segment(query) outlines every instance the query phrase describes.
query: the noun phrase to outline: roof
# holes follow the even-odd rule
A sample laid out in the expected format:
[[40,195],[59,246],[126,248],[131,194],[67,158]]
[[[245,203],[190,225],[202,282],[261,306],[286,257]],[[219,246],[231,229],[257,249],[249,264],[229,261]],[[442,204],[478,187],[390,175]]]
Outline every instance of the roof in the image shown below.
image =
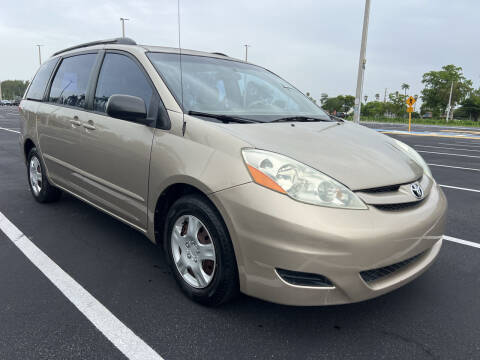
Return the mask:
[[215,52],[212,53],[194,50],[186,49],[182,49],[171,47],[154,46],[146,45],[138,45],[133,39],[124,37],[126,38],[116,38],[101,40],[94,41],[80,44],[55,52],[52,56],[56,56],[61,54],[67,52],[78,49],[82,49],[95,46],[102,45],[129,45],[135,47],[140,47],[146,50],[146,51],[157,52],[180,53],[190,55],[205,56],[225,59],[226,58],[238,61],[242,61],[242,60],[231,58],[223,53]]

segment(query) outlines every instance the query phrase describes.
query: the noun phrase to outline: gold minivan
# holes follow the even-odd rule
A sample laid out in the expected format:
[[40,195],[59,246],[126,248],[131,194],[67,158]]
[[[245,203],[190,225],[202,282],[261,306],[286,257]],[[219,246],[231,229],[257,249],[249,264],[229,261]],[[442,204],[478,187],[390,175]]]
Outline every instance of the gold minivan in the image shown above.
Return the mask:
[[40,67],[20,105],[23,121],[20,142],[26,160],[29,185],[34,198],[41,203],[58,200],[62,192],[69,193],[142,232],[153,242],[162,246],[177,282],[186,295],[203,304],[218,305],[232,298],[239,292],[277,303],[296,305],[320,305],[349,303],[376,297],[408,283],[427,269],[441,249],[447,205],[445,197],[422,157],[406,144],[364,127],[329,116],[291,84],[264,68],[220,54],[161,47],[138,45],[131,39],[121,38],[84,44],[57,52]]

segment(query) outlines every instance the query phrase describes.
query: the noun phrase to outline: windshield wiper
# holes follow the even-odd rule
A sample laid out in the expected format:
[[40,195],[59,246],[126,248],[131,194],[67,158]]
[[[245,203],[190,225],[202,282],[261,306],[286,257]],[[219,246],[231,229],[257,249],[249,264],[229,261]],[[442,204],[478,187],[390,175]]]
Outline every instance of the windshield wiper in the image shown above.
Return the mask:
[[333,122],[333,120],[322,118],[318,118],[306,116],[291,116],[289,117],[285,117],[270,121],[271,122]]
[[258,123],[259,121],[252,120],[239,117],[221,114],[217,114],[200,112],[192,110],[188,112],[188,115],[205,117],[214,118],[219,120],[225,123],[233,122],[240,123]]

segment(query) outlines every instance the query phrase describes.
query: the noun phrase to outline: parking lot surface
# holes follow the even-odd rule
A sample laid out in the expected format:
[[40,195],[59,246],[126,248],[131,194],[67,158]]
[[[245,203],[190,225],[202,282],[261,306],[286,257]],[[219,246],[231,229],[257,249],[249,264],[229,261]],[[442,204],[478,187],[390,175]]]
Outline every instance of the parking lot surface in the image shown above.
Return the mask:
[[[476,359],[480,358],[480,249],[474,246],[480,243],[480,140],[455,137],[421,136],[388,134],[409,144],[421,154],[430,165],[437,182],[442,185],[449,202],[449,209],[446,236],[468,241],[470,245],[446,240],[436,262],[425,274],[405,287],[379,298],[356,304],[325,307],[289,307],[269,303],[245,296],[220,308],[205,308],[190,301],[180,293],[159,249],[136,231],[71,196],[64,195],[58,203],[42,205],[35,202],[28,189],[26,172],[18,142],[20,118],[16,107],[0,107],[0,212],[52,261],[102,305],[118,320],[157,354],[159,359],[332,359]],[[0,359],[121,359],[129,356],[94,323],[35,265],[23,254],[10,238],[0,231]],[[378,124],[367,124],[371,128],[386,129]],[[440,131],[421,127],[421,131]]]

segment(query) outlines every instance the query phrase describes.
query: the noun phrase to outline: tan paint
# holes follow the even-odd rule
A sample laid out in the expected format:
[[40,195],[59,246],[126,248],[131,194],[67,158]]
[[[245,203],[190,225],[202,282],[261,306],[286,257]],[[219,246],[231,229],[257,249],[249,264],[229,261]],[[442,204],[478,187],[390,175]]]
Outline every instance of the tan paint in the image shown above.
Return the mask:
[[[422,169],[395,146],[390,138],[363,127],[346,123],[248,124],[220,124],[185,115],[145,55],[145,50],[177,52],[167,48],[113,45],[91,47],[96,49],[110,48],[128,51],[140,61],[153,82],[167,109],[171,124],[170,130],[162,130],[78,109],[24,100],[20,107],[24,118],[21,141],[32,140],[40,150],[51,182],[85,201],[147,234],[148,238],[155,243],[154,216],[156,203],[163,191],[172,185],[182,183],[194,186],[209,197],[222,215],[232,239],[238,264],[241,290],[247,294],[278,303],[300,305],[317,305],[353,302],[375,297],[397,288],[417,277],[432,263],[439,251],[444,227],[447,203],[442,191],[435,182],[422,174]],[[253,183],[241,156],[241,149],[250,147],[277,152],[293,158],[329,175],[356,192],[368,206],[367,210],[335,209],[305,204]],[[280,279],[275,268],[322,274],[332,280],[335,286],[327,289],[291,285]],[[424,251],[424,255],[416,262],[374,284],[367,285],[359,276],[360,271],[389,265],[416,255]],[[427,196],[417,206],[397,211],[378,210],[375,205],[417,201],[409,191],[409,184],[419,178]],[[402,185],[397,192],[374,194],[363,190],[390,185]],[[181,134],[184,117],[186,122],[186,134]],[[210,54],[189,51],[197,55],[218,57]],[[95,125],[95,130],[88,129],[84,124]]]

